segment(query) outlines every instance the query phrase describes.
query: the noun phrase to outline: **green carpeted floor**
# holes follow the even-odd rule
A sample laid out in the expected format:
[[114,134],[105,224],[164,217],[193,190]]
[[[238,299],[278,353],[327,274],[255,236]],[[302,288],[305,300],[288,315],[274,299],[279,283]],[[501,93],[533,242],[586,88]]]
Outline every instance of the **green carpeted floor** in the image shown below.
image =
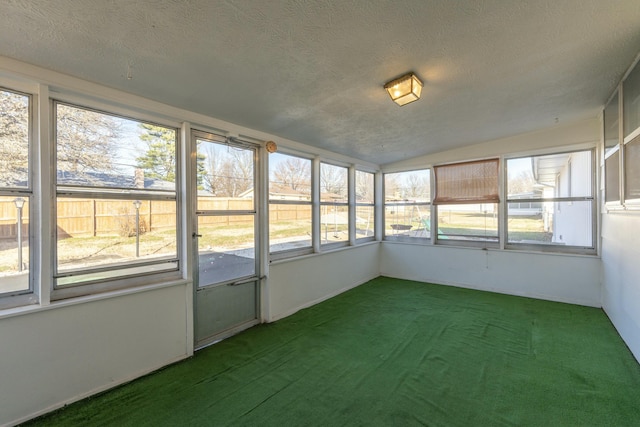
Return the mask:
[[640,368],[603,312],[597,309],[381,277],[346,293],[272,324],[258,326],[197,353],[193,358],[93,398],[87,399],[34,421],[28,425],[197,426],[413,426],[640,426]]

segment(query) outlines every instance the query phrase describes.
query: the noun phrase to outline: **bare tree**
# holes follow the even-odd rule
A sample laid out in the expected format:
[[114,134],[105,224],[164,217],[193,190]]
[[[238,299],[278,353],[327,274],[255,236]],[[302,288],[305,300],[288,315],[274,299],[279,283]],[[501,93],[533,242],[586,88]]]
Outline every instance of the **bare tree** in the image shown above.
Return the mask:
[[513,194],[526,193],[532,192],[534,187],[535,181],[532,174],[531,170],[523,170],[513,177],[509,177],[508,182],[508,190],[509,194]]
[[29,125],[29,100],[27,96],[4,91],[0,91],[0,185],[9,186],[26,185],[28,178]]
[[202,148],[201,152],[205,155],[203,161],[206,170],[202,178],[203,187],[214,195],[222,197],[237,197],[253,187],[254,182],[253,173],[253,153],[251,150],[239,149],[232,147],[223,146],[216,144],[206,143]]
[[61,104],[57,105],[57,125],[56,129],[57,149],[57,171],[67,171],[76,173],[80,175],[86,172],[99,171],[103,172],[111,169],[114,155],[118,147],[119,123],[117,119],[108,115]]
[[321,164],[320,179],[320,185],[321,193],[329,193],[342,196],[346,199],[348,193],[347,182],[347,169],[342,167],[335,166],[327,164]]
[[369,202],[373,203],[374,199],[374,181],[373,174],[359,171],[356,171],[356,198],[358,201]]
[[310,186],[310,162],[311,161],[295,157],[288,157],[287,159],[277,164],[272,173],[272,177],[271,181],[276,183],[284,187],[288,187],[304,194],[310,194],[311,189]]
[[421,173],[417,173],[409,173],[406,178],[405,191],[406,197],[416,199],[428,199],[429,191],[429,179],[427,174]]
[[384,194],[385,199],[389,201],[391,200],[395,200],[401,197],[400,190],[400,186],[398,176],[398,174],[386,174],[384,177],[384,190],[385,196]]

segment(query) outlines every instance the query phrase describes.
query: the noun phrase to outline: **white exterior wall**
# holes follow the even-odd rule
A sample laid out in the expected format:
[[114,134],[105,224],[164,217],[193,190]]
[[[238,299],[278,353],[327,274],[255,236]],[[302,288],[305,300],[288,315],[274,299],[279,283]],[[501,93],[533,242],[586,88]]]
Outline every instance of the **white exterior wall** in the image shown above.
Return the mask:
[[[587,202],[576,202],[568,203],[559,203],[560,209],[556,207],[554,219],[554,243],[576,246],[592,246],[591,236],[584,231],[592,229],[592,206]],[[591,194],[591,180],[576,179],[590,174],[592,167],[588,153],[573,153],[559,175],[558,197],[585,196]]]
[[640,234],[640,212],[624,212],[602,213],[602,302],[603,308],[635,357],[640,363]]

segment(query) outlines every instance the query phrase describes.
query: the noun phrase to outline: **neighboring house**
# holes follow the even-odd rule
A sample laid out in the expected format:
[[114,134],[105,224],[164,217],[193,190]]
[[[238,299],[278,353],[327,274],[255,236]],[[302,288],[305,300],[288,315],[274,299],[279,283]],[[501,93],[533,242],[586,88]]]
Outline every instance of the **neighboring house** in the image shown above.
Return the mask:
[[[575,177],[591,176],[591,165],[589,152],[584,151],[537,158],[534,164],[534,180],[544,188],[544,197],[560,198],[564,197],[591,196],[591,182],[585,182]],[[587,247],[592,245],[591,236],[585,233],[592,224],[592,216],[591,203],[575,201],[559,201],[551,203],[544,203],[545,225],[552,224],[553,237],[551,242],[566,245]]]
[[[287,186],[283,186],[274,184],[270,184],[269,189],[269,199],[272,200],[305,201],[310,201],[311,199],[309,194],[302,193]],[[254,190],[255,189],[251,188],[240,194],[238,197],[243,198],[252,198],[254,194]]]
[[57,171],[57,181],[59,185],[86,186],[90,187],[96,185],[114,188],[141,188],[149,190],[163,190],[176,191],[176,183],[153,178],[144,177],[144,171],[137,169],[133,175],[113,174],[100,173],[96,172],[83,172],[61,171]]
[[[510,201],[508,204],[508,212],[509,216],[539,216],[543,214],[543,202],[533,202],[529,201],[521,202],[516,202]],[[509,195],[510,200],[525,199],[533,199],[542,197],[542,189],[532,191]]]

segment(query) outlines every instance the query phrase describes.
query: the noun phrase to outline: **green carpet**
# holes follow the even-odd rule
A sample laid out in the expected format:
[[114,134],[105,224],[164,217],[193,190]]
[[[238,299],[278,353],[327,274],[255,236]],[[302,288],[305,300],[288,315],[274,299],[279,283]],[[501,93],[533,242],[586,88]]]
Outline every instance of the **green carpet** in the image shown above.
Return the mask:
[[415,426],[640,426],[640,367],[601,310],[578,306],[380,277],[362,286],[272,324],[260,325],[201,351],[192,358],[105,393],[76,403],[28,424],[32,425],[133,426]]

